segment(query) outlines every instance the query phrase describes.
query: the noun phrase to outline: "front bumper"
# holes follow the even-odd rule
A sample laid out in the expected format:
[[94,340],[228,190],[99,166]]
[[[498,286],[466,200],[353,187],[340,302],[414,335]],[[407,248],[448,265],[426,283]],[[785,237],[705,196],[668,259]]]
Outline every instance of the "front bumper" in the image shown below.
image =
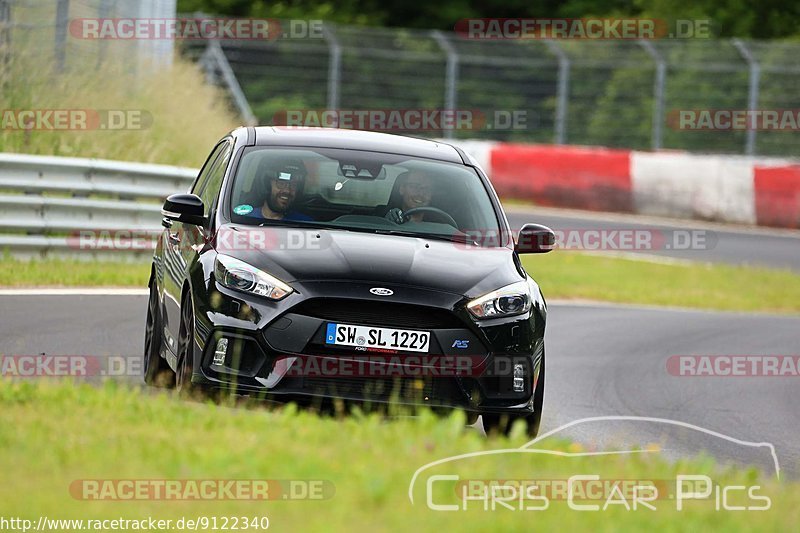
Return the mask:
[[[212,282],[207,302],[198,303],[197,330],[203,341],[199,349],[193,382],[208,387],[283,401],[305,398],[334,398],[362,402],[457,408],[475,412],[530,413],[543,350],[543,316],[536,307],[528,315],[475,323],[463,308],[464,300],[459,296],[406,288],[394,291],[399,297],[389,299],[350,297],[335,283],[304,284],[304,295],[295,294],[281,302],[274,303],[229,290]],[[424,330],[431,332],[430,352],[426,354],[331,347],[324,343],[325,326],[330,322]],[[228,353],[223,361],[214,362],[217,340],[228,338]],[[347,282],[347,288],[354,294],[369,293],[357,284]]]

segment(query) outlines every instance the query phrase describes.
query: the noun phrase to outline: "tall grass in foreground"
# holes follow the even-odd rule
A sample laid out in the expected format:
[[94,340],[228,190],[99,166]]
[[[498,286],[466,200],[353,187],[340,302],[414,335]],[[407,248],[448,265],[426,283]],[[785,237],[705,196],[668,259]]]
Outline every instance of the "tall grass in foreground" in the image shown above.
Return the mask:
[[[225,404],[189,402],[170,394],[148,394],[110,382],[104,388],[66,383],[16,382],[0,379],[0,469],[6,482],[0,484],[0,516],[36,518],[129,519],[170,519],[208,517],[268,517],[271,529],[309,531],[578,531],[644,531],[790,531],[800,522],[800,489],[795,481],[779,481],[750,469],[722,468],[706,457],[684,458],[672,463],[655,454],[567,458],[554,455],[511,453],[471,457],[425,469],[411,486],[414,471],[430,462],[463,453],[520,448],[527,440],[519,431],[508,438],[486,437],[466,427],[463,412],[441,419],[424,410],[417,418],[388,418],[360,412],[340,417],[321,416],[289,406],[278,409],[235,408]],[[565,480],[573,475],[598,474],[602,480],[653,480],[664,487],[652,510],[640,505],[635,511],[617,502],[603,509],[605,498],[580,499],[579,504],[600,504],[598,511],[580,511],[570,508],[563,494],[549,493],[549,506],[529,497],[485,508],[481,500],[467,501],[467,510],[433,510],[427,505],[428,481],[435,475],[458,476],[458,480],[435,478],[430,495],[434,504],[459,506],[463,501],[456,489],[468,481],[515,480]],[[267,500],[224,500],[124,499],[120,501],[94,501],[81,498],[81,480],[284,480],[269,487],[287,487],[290,480],[320,481],[328,488],[317,497],[286,500],[278,490]],[[730,486],[760,487],[753,493],[770,498],[769,510],[726,510],[711,497],[687,502],[679,512],[672,487],[677,474],[707,475],[719,489]],[[765,503],[737,490],[728,495],[728,503],[763,508]],[[561,439],[536,447],[570,453],[584,450],[580,445]]]
[[24,42],[15,44],[14,54],[6,64],[0,63],[0,111],[16,113],[22,110],[131,110],[139,112],[153,123],[142,129],[72,131],[0,129],[0,152],[82,157],[181,165],[199,167],[215,142],[228,131],[240,124],[229,108],[228,99],[220,89],[206,84],[205,77],[196,65],[176,56],[172,66],[161,70],[138,67],[138,73],[132,70],[131,62],[107,61],[99,65],[93,59],[80,63],[72,61],[64,73],[57,73],[49,59],[40,56],[40,51],[32,44],[26,48]]

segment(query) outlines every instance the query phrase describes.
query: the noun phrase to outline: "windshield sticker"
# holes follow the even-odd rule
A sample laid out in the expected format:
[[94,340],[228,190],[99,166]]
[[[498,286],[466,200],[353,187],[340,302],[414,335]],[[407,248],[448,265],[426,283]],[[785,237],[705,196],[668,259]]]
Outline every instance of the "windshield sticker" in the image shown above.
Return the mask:
[[250,205],[246,204],[236,206],[233,210],[236,215],[246,215],[252,212],[254,208]]

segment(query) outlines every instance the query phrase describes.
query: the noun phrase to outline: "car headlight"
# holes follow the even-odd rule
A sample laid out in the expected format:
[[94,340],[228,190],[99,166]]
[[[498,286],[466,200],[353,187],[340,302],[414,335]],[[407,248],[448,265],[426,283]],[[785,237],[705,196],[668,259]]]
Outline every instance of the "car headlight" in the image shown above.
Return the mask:
[[498,318],[522,314],[528,312],[531,307],[531,288],[527,280],[508,285],[471,301],[467,304],[467,309],[475,318],[480,319]]
[[261,296],[274,300],[280,300],[293,292],[292,288],[280,280],[241,260],[222,254],[217,254],[215,262],[215,278],[222,285],[228,288]]

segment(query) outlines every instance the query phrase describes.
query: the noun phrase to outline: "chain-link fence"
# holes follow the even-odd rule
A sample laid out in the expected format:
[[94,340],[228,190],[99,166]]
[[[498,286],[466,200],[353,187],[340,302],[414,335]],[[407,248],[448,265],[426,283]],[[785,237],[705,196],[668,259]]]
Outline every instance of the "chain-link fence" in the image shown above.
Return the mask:
[[[310,110],[397,110],[444,109],[469,111],[482,119],[463,128],[421,128],[416,134],[457,138],[474,138],[648,149],[674,149],[707,152],[771,155],[796,155],[800,149],[800,94],[795,89],[800,81],[800,43],[699,39],[625,40],[470,40],[449,32],[353,27],[324,24],[318,37],[276,39],[268,41],[221,41],[221,50],[259,124],[281,124],[292,110],[309,125],[321,115]],[[772,125],[750,111],[745,126],[730,119],[751,109],[779,116]],[[520,122],[507,119],[515,112],[524,118]]]
[[[399,123],[357,123],[366,129],[382,129],[435,137],[478,138],[532,142],[767,155],[794,155],[800,151],[800,95],[795,89],[800,81],[800,43],[699,39],[621,40],[475,40],[450,32],[340,26],[318,21],[280,21],[270,39],[181,40],[180,51],[201,63],[209,80],[225,86],[244,121],[273,124],[288,123],[287,117],[299,115],[301,123],[312,126],[326,110],[334,110],[338,117],[364,110],[386,118],[392,110],[406,117],[433,110],[467,113],[472,120],[460,123],[436,120],[420,125],[401,119]],[[80,19],[153,20],[175,18],[175,0],[0,0],[0,61],[16,60],[29,70],[51,69],[56,76],[67,68],[91,72],[103,63],[133,75],[153,71],[171,62],[175,40],[160,38],[92,38],[74,31]],[[743,127],[717,120],[748,109],[779,114],[778,123]],[[196,20],[200,13],[177,17]]]
[[81,20],[96,21],[110,19],[167,19],[175,17],[176,0],[0,0],[0,57],[6,63],[12,60],[20,62],[29,70],[51,69],[55,75],[68,69],[79,69],[90,71],[103,64],[112,63],[120,70],[134,75],[144,71],[157,69],[171,63],[174,52],[174,42],[169,40],[121,39],[96,38],[93,34],[82,34]]

